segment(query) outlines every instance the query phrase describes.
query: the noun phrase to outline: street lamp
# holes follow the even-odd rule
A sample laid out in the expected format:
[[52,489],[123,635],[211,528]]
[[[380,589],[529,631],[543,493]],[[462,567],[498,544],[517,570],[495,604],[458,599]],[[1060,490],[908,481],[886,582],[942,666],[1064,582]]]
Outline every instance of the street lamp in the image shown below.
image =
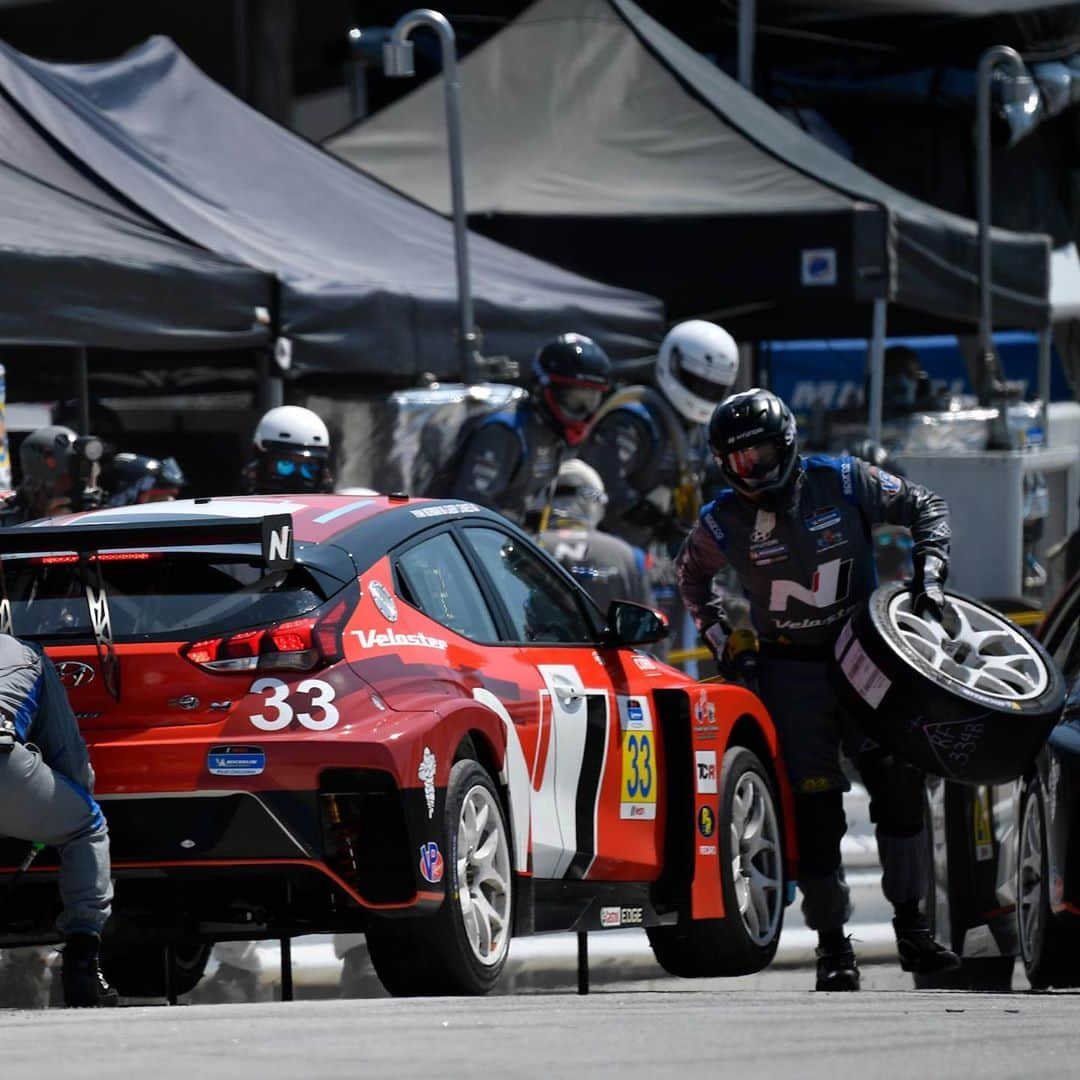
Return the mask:
[[976,134],[977,212],[979,261],[979,315],[978,332],[979,364],[977,393],[982,404],[1002,388],[1002,374],[992,341],[991,198],[990,136],[991,116],[991,83],[995,70],[1000,66],[1008,68],[1010,77],[1002,81],[1004,113],[1010,129],[1009,147],[1014,144],[1036,126],[1040,118],[1041,102],[1039,91],[1016,50],[1007,46],[995,46],[982,53],[977,69]]
[[438,35],[441,47],[450,166],[450,182],[455,244],[459,316],[458,346],[465,382],[474,382],[476,375],[476,356],[480,333],[475,329],[469,275],[460,124],[459,85],[454,32],[448,20],[439,12],[429,9],[416,9],[401,16],[393,26],[390,40],[383,45],[383,65],[386,75],[392,77],[410,77],[414,75],[414,45],[408,39],[413,30],[425,25]]

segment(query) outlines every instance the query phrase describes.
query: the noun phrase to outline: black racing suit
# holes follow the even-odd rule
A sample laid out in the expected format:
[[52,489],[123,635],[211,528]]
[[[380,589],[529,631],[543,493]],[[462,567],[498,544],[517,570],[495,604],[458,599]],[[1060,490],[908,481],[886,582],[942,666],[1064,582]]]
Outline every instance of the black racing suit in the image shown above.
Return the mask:
[[446,496],[477,503],[499,512],[519,524],[525,524],[528,514],[540,512],[547,501],[566,446],[565,441],[538,412],[530,400],[524,400],[514,409],[485,416],[465,434],[465,440],[453,463],[454,474]]
[[869,791],[883,873],[883,892],[894,906],[917,902],[925,895],[927,867],[923,835],[923,776],[916,768],[897,761],[859,734],[838,706],[827,676],[833,645],[850,615],[877,586],[871,528],[878,524],[904,525],[912,532],[915,559],[932,554],[948,560],[950,525],[945,500],[924,488],[852,457],[801,459],[789,501],[774,513],[728,489],[705,508],[677,558],[677,577],[685,604],[702,632],[725,615],[711,607],[713,576],[726,566],[733,567],[749,600],[753,622],[761,641],[759,692],[776,725],[783,759],[795,794],[803,910],[808,926],[823,932],[841,928],[850,916],[849,897],[841,866],[840,842],[846,829],[841,793],[850,787],[839,762],[842,747],[858,769]]
[[579,523],[568,523],[543,531],[539,536],[540,545],[571,572],[596,603],[602,612],[606,612],[612,600],[627,600],[651,606],[654,599],[647,578],[646,555],[640,548],[635,548],[622,539]]

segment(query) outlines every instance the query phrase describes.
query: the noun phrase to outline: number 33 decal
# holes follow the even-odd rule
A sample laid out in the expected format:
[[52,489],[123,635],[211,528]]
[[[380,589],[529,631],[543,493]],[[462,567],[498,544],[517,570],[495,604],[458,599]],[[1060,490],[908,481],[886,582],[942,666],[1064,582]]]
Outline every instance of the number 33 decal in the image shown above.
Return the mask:
[[335,697],[335,690],[329,683],[318,679],[307,679],[296,685],[295,689],[298,694],[310,695],[310,708],[321,715],[316,716],[308,712],[295,712],[289,701],[291,686],[278,678],[265,677],[257,680],[250,686],[249,693],[266,695],[262,706],[273,714],[269,717],[260,712],[249,715],[250,721],[257,729],[268,732],[280,731],[288,727],[294,717],[306,728],[316,731],[328,730],[336,726],[339,720],[339,711],[332,703]]

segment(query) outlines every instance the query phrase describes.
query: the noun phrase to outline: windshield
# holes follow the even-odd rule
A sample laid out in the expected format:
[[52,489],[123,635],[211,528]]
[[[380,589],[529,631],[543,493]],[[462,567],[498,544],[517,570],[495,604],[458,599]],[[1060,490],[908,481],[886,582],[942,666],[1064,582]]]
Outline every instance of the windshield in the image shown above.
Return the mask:
[[[215,635],[290,619],[311,612],[342,587],[342,582],[314,567],[298,564],[286,571],[265,574],[256,556],[193,552],[135,553],[104,557],[100,565],[115,641],[168,640]],[[14,635],[43,640],[93,640],[89,609],[76,560],[68,555],[4,559],[3,574],[6,593],[11,602]],[[91,583],[97,580],[93,564],[89,571]]]

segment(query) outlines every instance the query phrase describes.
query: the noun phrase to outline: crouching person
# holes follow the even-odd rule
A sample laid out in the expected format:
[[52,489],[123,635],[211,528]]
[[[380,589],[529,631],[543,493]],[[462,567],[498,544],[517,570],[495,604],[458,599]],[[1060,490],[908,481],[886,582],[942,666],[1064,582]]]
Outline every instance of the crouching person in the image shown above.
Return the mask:
[[99,966],[100,937],[111,910],[112,889],[108,831],[102,812],[93,797],[93,773],[88,754],[66,695],[52,662],[39,650],[7,634],[0,634],[0,830],[6,836],[55,847],[60,857],[59,884],[63,909],[57,925],[64,937],[62,980],[66,1006],[104,1006],[117,1004],[118,993],[106,983]]

